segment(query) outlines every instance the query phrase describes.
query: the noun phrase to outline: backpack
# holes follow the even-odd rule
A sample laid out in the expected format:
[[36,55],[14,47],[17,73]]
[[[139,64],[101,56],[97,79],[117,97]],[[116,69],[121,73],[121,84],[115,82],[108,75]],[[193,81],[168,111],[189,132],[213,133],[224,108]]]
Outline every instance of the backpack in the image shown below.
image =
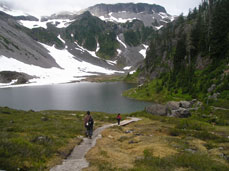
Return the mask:
[[86,125],[88,126],[86,127],[92,127],[94,122],[92,117],[90,117]]

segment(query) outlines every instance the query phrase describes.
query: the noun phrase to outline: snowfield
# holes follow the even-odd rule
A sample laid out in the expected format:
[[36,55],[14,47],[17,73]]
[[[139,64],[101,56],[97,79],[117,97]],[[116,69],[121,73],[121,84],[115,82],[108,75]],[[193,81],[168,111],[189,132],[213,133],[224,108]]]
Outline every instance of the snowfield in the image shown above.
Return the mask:
[[[110,12],[108,15],[110,16],[107,18],[104,16],[102,16],[98,17],[102,20],[108,22],[106,21],[121,23],[125,23],[129,21],[130,22],[131,22],[136,19],[138,18],[130,18],[126,19],[122,18],[117,18],[111,15],[114,13]],[[126,13],[126,11],[121,11],[123,12],[118,12],[121,13]]]
[[[28,84],[25,85],[40,85],[53,84],[64,83],[74,81],[78,81],[83,79],[87,76],[102,74],[106,74],[109,75],[117,73],[125,73],[121,71],[119,71],[111,70],[94,65],[83,61],[79,61],[75,59],[73,55],[69,53],[66,49],[62,50],[57,49],[53,46],[49,46],[41,43],[48,51],[49,49],[49,53],[56,61],[56,63],[62,68],[55,68],[55,67],[47,69],[48,68],[43,68],[38,66],[26,64],[15,59],[6,57],[4,56],[0,56],[0,62],[1,64],[0,71],[11,71],[22,72],[38,78],[30,79]],[[5,84],[0,84],[0,88],[6,87],[21,86],[26,86],[24,85],[11,85],[17,81],[13,80],[11,83]]]
[[70,25],[73,21],[68,19],[53,19],[55,20],[42,21],[44,22],[38,21],[30,21],[20,20],[18,23],[30,29],[37,28],[41,27],[47,29],[47,24],[50,23],[54,25],[56,25],[57,28],[65,28]]

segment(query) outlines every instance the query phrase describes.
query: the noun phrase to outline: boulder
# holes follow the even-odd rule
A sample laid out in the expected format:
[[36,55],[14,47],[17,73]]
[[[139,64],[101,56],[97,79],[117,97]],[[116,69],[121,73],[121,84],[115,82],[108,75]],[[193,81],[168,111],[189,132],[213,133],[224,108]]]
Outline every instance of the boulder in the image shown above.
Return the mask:
[[166,104],[167,108],[169,108],[171,110],[175,110],[179,109],[180,105],[180,102],[172,101],[171,101]]
[[209,89],[208,87],[208,93],[214,92],[213,91],[216,87],[215,83],[214,85],[213,83]]
[[168,107],[167,109],[166,105],[157,104],[153,104],[153,105],[146,107],[145,111],[146,110],[149,114],[150,113],[154,115],[165,116],[167,116],[168,111]]
[[190,108],[193,104],[193,102],[185,101],[175,102],[177,101],[171,101],[164,105],[158,104],[154,104],[150,106],[145,109],[148,113],[150,113],[154,115],[165,116],[174,117],[183,118],[187,118],[191,116],[191,110],[198,110],[198,108]]
[[140,77],[138,80],[138,84],[140,85],[145,83],[146,81],[145,77]]
[[193,99],[191,102],[191,104],[193,104],[197,103],[197,99]]
[[187,118],[191,116],[191,114],[189,110],[184,108],[180,108],[176,110],[172,110],[171,113],[171,115],[169,116],[182,118]]
[[186,109],[191,107],[192,106],[191,102],[187,101],[180,101],[180,107],[185,108],[186,108]]
[[219,95],[221,94],[219,93],[215,93],[211,96],[208,96],[208,99],[215,100],[217,100]]

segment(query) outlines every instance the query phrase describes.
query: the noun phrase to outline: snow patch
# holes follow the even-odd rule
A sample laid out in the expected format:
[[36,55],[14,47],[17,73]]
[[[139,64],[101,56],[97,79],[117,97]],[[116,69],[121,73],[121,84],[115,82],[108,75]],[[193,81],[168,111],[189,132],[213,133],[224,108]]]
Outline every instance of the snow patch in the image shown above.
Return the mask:
[[168,14],[161,12],[157,15],[161,16],[162,19],[169,18]]
[[171,23],[173,21],[174,21],[176,16],[170,16]]
[[96,52],[98,52],[100,48],[100,47],[99,43],[97,41],[97,45]]
[[[107,15],[109,15],[109,17],[101,16],[99,18],[104,21],[108,21],[120,23],[125,23],[129,21],[131,22],[132,21],[138,18],[126,18],[128,19],[121,18],[117,18],[111,15],[114,13],[111,12]],[[125,12],[127,11],[123,11],[121,12]]]
[[33,21],[27,21],[21,20],[18,22],[21,26],[22,24],[25,28],[26,27],[30,29],[37,28],[41,27],[47,29],[47,22]]
[[170,23],[168,21],[162,20],[161,21],[165,23]]
[[158,30],[162,28],[164,26],[162,25],[160,26],[159,26],[154,27]]
[[0,83],[0,86],[9,86],[14,84],[19,80],[17,79],[15,80],[13,80],[9,83]]
[[146,57],[147,48],[150,46],[143,44],[144,49],[140,50],[139,52],[145,59]]
[[166,13],[161,12],[160,11],[159,16],[161,16],[162,19],[170,19],[168,20],[173,21],[175,18],[175,16],[172,16]]
[[127,66],[122,69],[124,70],[128,70],[133,66]]
[[104,21],[105,21],[109,18],[106,18],[103,16],[99,16],[100,19]]
[[137,71],[135,70],[128,73],[131,74],[131,75],[135,73]]
[[68,19],[62,20],[64,19],[60,19],[56,20],[51,20],[51,21],[53,25],[57,24],[57,26],[55,27],[60,28],[65,28],[69,26],[73,21]]
[[63,44],[67,43],[62,39],[60,35],[58,35],[58,39],[60,39]]
[[42,21],[44,22],[40,21],[28,21],[20,20],[19,23],[20,24],[30,29],[37,28],[41,27],[47,29],[47,24],[50,23],[54,25],[56,25],[57,28],[64,28],[70,25],[73,21],[68,19],[53,19],[55,20]]
[[117,60],[113,61],[109,60],[106,60],[107,63],[111,65],[116,65],[117,64]]
[[120,49],[117,49],[118,55],[119,56],[122,52]]
[[170,15],[166,13],[160,12],[158,15],[162,18],[161,22],[162,21],[166,23],[169,23],[163,19],[168,19],[172,22],[173,20],[174,22],[175,16]]
[[87,52],[92,56],[96,58],[100,58],[99,59],[101,58],[96,55],[96,51],[90,51],[86,49],[81,46],[75,41],[74,43],[80,48],[74,48],[80,50],[81,52],[85,52],[86,51]]
[[120,40],[118,36],[117,37],[118,42],[122,44],[125,48],[127,48],[126,44]]

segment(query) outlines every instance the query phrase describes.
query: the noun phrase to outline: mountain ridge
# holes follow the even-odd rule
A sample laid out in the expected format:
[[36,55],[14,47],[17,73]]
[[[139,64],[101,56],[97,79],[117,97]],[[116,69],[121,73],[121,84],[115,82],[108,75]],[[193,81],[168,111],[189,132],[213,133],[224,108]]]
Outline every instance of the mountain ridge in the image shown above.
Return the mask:
[[[146,15],[151,18],[150,22],[154,20],[160,20],[161,23],[155,22],[150,24],[153,26],[145,25],[144,21],[140,19],[134,18],[124,23],[103,20],[99,17],[94,15],[89,11],[79,14],[60,13],[59,15],[54,14],[48,17],[44,17],[39,20],[28,15],[26,16],[9,16],[14,24],[15,22],[14,28],[24,33],[30,37],[36,42],[48,45],[49,47],[45,46],[47,55],[51,60],[57,58],[50,55],[54,49],[52,49],[54,46],[56,53],[62,51],[72,55],[76,60],[88,62],[97,66],[107,68],[105,69],[121,72],[126,72],[126,70],[134,70],[139,63],[145,58],[145,53],[151,38],[156,30],[167,24],[168,23],[161,20],[165,20],[161,13],[153,13],[153,7],[155,11],[166,12],[164,8],[156,5],[138,4],[133,4],[121,4],[122,8],[120,10],[129,6],[131,11],[140,13],[140,15]],[[22,62],[26,62],[23,59],[29,58],[27,56],[21,57],[14,52],[0,54],[1,55],[14,58]],[[36,57],[35,63],[27,62],[27,64],[34,64],[43,67],[44,65],[39,63],[40,59]],[[48,68],[53,67],[58,67],[54,61],[53,65],[47,65]],[[151,14],[143,14],[144,9]],[[11,51],[4,46],[2,47],[6,51]],[[18,42],[15,39],[14,43],[17,47]],[[1,15],[7,15],[3,11]],[[156,15],[156,19],[153,17],[150,15]],[[125,15],[129,17],[130,13]],[[132,13],[131,15],[138,14],[136,13]],[[169,18],[167,22],[171,22]],[[8,20],[6,24],[10,24]],[[8,55],[12,53],[14,55]]]

